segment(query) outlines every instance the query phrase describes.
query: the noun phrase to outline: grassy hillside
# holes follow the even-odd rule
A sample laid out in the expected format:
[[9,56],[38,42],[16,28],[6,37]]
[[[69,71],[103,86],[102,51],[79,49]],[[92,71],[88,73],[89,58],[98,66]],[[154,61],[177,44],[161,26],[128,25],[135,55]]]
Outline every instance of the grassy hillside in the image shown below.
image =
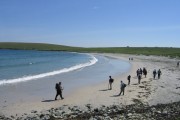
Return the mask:
[[74,47],[58,45],[51,44],[37,43],[16,43],[0,42],[0,49],[15,49],[32,50],[44,50],[59,51],[84,52],[89,52],[106,53],[117,53],[132,54],[136,54],[153,55],[158,55],[167,56],[176,57],[180,57],[180,48],[170,48],[164,47],[166,48],[156,47],[118,47],[100,48],[88,48]]
[[112,53],[117,53],[132,54],[136,54],[140,55],[138,54],[149,55],[158,55],[167,56],[176,57],[180,57],[180,48],[170,48],[154,47],[113,47],[111,48],[90,48],[86,49],[87,52],[91,51],[92,52],[97,52]]
[[44,50],[55,51],[59,50],[60,51],[74,51],[74,49],[76,50],[80,49],[78,47],[74,47],[59,45],[52,44],[38,43],[23,43],[7,42],[0,42],[0,49],[14,49],[21,50],[19,49],[24,50]]

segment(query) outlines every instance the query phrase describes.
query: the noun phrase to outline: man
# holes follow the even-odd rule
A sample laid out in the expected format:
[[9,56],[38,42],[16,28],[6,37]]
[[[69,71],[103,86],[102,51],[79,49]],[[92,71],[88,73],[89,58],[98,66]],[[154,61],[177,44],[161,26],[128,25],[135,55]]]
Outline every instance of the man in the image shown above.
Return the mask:
[[136,72],[137,74],[137,78],[139,76],[140,72],[139,68]]
[[114,79],[111,78],[111,76],[109,76],[109,82],[110,90],[112,90],[112,84],[114,80]]
[[138,82],[140,85],[141,81],[141,74],[139,74],[138,77]]
[[58,83],[60,84],[56,83],[55,89],[56,87],[56,93],[57,91],[55,98],[55,100],[57,100],[57,96],[60,95],[61,99],[65,99],[62,97],[62,91],[63,89],[61,85],[61,82]]
[[154,80],[155,78],[157,73],[155,69],[154,68],[153,75]]
[[177,62],[177,67],[179,67],[179,62]]
[[126,85],[127,84],[124,84],[121,80],[120,88],[121,92],[120,90],[119,96],[120,96],[122,92],[124,96],[124,92]]
[[160,75],[162,74],[160,68],[157,73],[158,73],[158,79],[160,79]]
[[145,76],[146,79],[147,72],[146,68],[143,68],[143,73]]
[[143,72],[141,68],[140,68],[139,72],[140,70],[140,74],[142,77],[142,72]]
[[130,74],[127,78],[128,82],[128,85],[130,85],[130,82],[131,76]]

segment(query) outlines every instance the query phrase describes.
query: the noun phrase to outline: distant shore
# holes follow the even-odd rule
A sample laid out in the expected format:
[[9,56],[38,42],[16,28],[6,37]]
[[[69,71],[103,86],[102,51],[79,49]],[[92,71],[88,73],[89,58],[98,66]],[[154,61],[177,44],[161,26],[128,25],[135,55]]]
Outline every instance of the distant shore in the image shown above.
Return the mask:
[[[20,116],[24,114],[24,113],[28,114],[32,112],[32,110],[39,112],[54,108],[60,107],[64,105],[73,106],[77,106],[82,107],[89,103],[92,107],[97,108],[103,105],[107,106],[116,105],[118,106],[134,104],[134,100],[141,101],[143,104],[154,105],[161,103],[168,103],[180,101],[180,86],[179,82],[180,78],[179,71],[180,73],[180,68],[175,66],[178,60],[180,59],[164,57],[150,56],[138,55],[116,54],[110,54],[104,53],[106,54],[99,54],[102,55],[112,57],[128,61],[132,66],[130,71],[122,75],[113,76],[114,79],[113,88],[112,90],[108,90],[108,80],[99,84],[92,86],[82,88],[76,91],[70,96],[63,100],[59,100],[50,102],[46,102],[36,101],[29,103],[24,102],[21,104],[14,104],[8,107],[2,108],[1,109],[0,113],[8,116],[15,115]],[[126,87],[124,96],[118,96],[120,89],[120,80],[127,84],[127,78],[128,74],[132,76],[130,86]],[[136,74],[136,70],[144,67],[147,69],[148,73],[146,78],[143,76],[140,84],[138,84]],[[161,69],[162,75],[160,79],[153,79],[152,72],[155,69]],[[129,57],[134,59],[129,61],[129,59]],[[15,109],[18,108],[18,112],[17,109]]]
[[79,47],[69,46],[53,44],[41,43],[32,43],[14,42],[0,42],[0,49],[5,49],[22,50],[32,50],[49,51],[64,51],[75,52],[92,53],[114,53],[123,54],[140,55],[151,55],[172,57],[174,58],[179,57],[180,59],[180,48],[168,47],[128,47],[130,46],[124,47],[95,47],[91,48]]

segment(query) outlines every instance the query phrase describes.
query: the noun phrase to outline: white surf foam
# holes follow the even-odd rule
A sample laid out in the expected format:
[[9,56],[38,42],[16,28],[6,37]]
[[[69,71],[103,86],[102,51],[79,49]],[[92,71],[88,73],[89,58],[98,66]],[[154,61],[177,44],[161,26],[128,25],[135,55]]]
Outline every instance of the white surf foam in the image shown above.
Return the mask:
[[23,77],[14,79],[2,80],[0,80],[0,85],[9,84],[15,83],[28,81],[33,80],[37,80],[37,79],[46,77],[55,75],[68,72],[83,68],[89,66],[93,65],[94,64],[99,60],[97,59],[93,56],[91,55],[92,58],[89,62],[81,64],[76,65],[69,68],[66,68],[59,70],[46,73],[44,73],[36,75]]

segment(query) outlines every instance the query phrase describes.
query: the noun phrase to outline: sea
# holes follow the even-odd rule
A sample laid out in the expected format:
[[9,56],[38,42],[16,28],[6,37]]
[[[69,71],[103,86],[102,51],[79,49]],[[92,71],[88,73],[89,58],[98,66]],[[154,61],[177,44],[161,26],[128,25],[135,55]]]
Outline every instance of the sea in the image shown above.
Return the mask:
[[[119,73],[123,73],[128,71],[131,65],[127,62],[112,58],[99,55],[94,55],[86,53],[67,52],[55,51],[47,51],[25,50],[2,50],[4,49],[0,50],[0,86],[2,85],[13,84],[17,84],[22,82],[35,81],[46,79],[56,79],[60,81],[65,81],[65,83],[68,83],[68,81],[71,81],[72,86],[76,84],[80,85],[89,84],[94,84],[101,81],[106,79],[107,80],[109,75],[113,76]],[[72,81],[73,78],[73,83]]]
[[63,89],[63,95],[66,96],[72,94],[76,90],[83,87],[94,85],[98,84],[102,82],[108,81],[110,75],[113,79],[117,75],[125,73],[129,71],[131,66],[129,62],[105,56],[98,54],[78,53],[74,52],[50,51],[23,50],[5,50],[1,49],[0,52],[0,100],[5,101],[9,100],[9,102],[20,101],[25,101],[37,99],[40,100],[54,99],[55,93],[55,83],[62,82]]
[[98,61],[94,56],[86,54],[75,53],[71,52],[61,52],[43,51],[23,50],[0,50],[0,85],[3,84],[14,83],[32,80],[55,75],[67,72],[71,72],[71,71],[83,68],[94,64]]

